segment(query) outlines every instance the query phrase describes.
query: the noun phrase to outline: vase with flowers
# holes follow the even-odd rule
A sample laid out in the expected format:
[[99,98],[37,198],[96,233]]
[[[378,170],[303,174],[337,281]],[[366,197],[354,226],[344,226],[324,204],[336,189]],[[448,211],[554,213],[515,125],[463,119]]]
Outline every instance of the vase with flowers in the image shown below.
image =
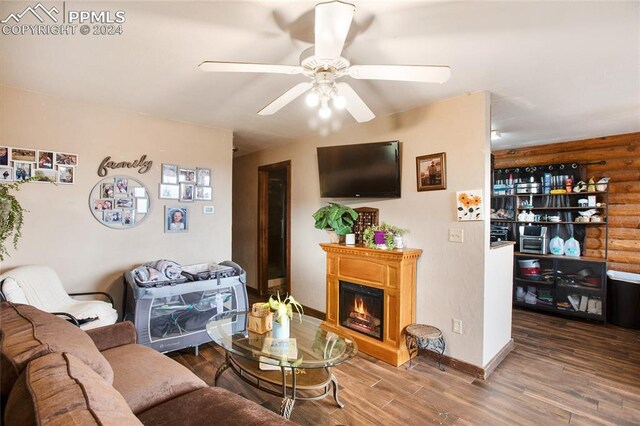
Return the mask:
[[300,322],[302,322],[303,306],[289,294],[283,301],[278,292],[276,296],[271,295],[268,302],[264,304],[273,312],[274,318],[272,329],[272,337],[278,339],[285,339],[289,338],[290,332],[290,320],[292,320],[294,315],[294,309],[296,310],[299,316]]

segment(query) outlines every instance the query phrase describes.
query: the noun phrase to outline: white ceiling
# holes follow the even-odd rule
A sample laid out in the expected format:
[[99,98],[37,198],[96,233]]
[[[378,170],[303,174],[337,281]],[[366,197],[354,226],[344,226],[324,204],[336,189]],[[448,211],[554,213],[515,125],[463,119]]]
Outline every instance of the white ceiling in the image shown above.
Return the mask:
[[[353,64],[448,64],[454,76],[444,85],[381,81],[349,81],[376,115],[381,116],[483,89],[492,92],[492,126],[504,135],[493,143],[495,149],[640,131],[640,2],[600,1],[508,2],[356,1],[356,15],[346,54]],[[171,119],[234,129],[234,142],[243,154],[309,134],[357,124],[347,113],[321,124],[300,98],[273,116],[260,116],[255,113],[304,77],[283,75],[203,73],[196,66],[205,60],[298,64],[298,56],[312,42],[314,1],[282,1],[150,2],[66,2],[67,9],[126,11],[123,35],[17,36],[0,35],[0,84],[27,89],[70,99],[91,102]],[[34,3],[0,2],[0,19]],[[63,2],[45,2],[48,7]]]

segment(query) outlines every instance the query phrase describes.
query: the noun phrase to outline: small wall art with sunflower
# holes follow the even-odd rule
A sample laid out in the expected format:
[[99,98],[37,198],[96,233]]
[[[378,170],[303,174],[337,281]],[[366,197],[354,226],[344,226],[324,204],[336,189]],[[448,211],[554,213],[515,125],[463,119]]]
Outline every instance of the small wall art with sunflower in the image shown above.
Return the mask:
[[457,213],[458,221],[478,221],[484,219],[484,212],[482,196],[482,190],[471,190],[467,191],[457,191]]

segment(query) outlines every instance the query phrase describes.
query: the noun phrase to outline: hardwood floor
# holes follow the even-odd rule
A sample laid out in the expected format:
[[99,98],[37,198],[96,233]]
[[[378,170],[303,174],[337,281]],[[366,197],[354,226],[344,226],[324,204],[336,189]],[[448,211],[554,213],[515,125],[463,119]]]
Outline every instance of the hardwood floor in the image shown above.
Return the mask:
[[[513,334],[515,348],[487,380],[477,379],[448,368],[446,372],[439,371],[434,360],[422,356],[414,361],[415,367],[408,371],[403,367],[395,368],[363,354],[333,370],[340,383],[340,398],[347,406],[340,410],[330,397],[317,401],[296,401],[291,420],[302,425],[358,425],[481,424],[485,425],[508,424],[554,425],[559,424],[591,425],[596,424],[640,425],[640,331],[569,320],[516,309],[513,318]],[[211,385],[216,370],[223,360],[224,351],[212,344],[201,347],[200,356],[195,358],[192,350],[168,354],[189,368]],[[280,399],[258,391],[243,382],[230,371],[225,371],[218,385],[244,396],[274,411],[279,411]]]

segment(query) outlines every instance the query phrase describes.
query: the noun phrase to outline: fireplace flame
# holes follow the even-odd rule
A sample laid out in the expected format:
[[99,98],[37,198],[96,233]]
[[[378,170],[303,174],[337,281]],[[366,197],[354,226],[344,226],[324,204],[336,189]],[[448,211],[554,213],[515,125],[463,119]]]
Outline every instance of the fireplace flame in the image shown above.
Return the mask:
[[354,311],[359,314],[364,316],[364,315],[368,314],[368,313],[364,305],[363,299],[359,297],[355,299],[354,304]]

